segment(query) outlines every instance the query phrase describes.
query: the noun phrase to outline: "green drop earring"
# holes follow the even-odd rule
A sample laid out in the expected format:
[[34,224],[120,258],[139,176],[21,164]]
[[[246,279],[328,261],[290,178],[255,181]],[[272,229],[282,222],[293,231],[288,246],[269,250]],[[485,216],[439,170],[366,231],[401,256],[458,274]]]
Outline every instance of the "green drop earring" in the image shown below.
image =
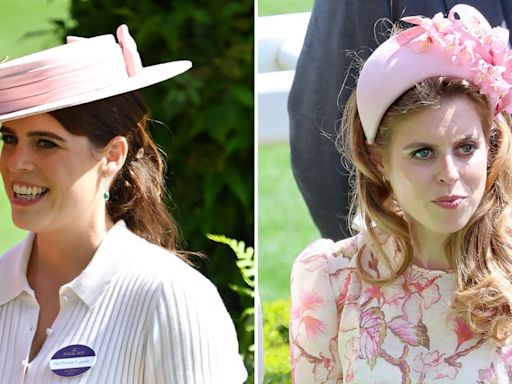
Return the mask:
[[108,201],[110,197],[110,195],[108,185],[108,179],[106,174],[104,177],[104,190],[103,197],[105,201]]

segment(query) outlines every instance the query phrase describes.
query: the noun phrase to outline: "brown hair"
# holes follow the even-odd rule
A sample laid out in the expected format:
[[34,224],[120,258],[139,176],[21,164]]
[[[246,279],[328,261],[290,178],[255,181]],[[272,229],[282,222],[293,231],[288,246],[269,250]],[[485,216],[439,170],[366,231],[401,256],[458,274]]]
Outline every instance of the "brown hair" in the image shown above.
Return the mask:
[[[481,94],[476,86],[465,80],[441,77],[423,80],[401,96],[387,111],[382,121],[374,144],[385,149],[392,139],[393,128],[398,120],[422,110],[439,107],[442,101],[451,98],[464,97],[472,103],[480,118],[490,151],[485,192],[476,212],[463,229],[449,236],[446,242],[446,248],[449,261],[456,273],[457,285],[453,307],[455,313],[462,315],[475,332],[502,344],[512,333],[512,285],[510,281],[512,274],[512,228],[510,204],[512,200],[512,158],[511,135],[512,120],[506,112],[496,116],[491,111],[487,97]],[[344,134],[339,136],[337,142],[353,165],[354,187],[351,208],[353,213],[362,215],[375,252],[392,273],[386,278],[378,280],[368,275],[361,266],[358,256],[358,269],[363,279],[371,283],[385,284],[403,273],[412,263],[413,252],[408,226],[398,207],[391,202],[392,190],[370,159],[370,155],[358,113],[354,92],[345,109],[343,120]],[[375,224],[394,238],[404,257],[400,266],[393,268],[391,261],[383,250],[373,226]]]
[[113,221],[124,220],[130,230],[148,241],[175,252],[177,251],[178,232],[177,227],[164,202],[165,186],[164,176],[165,168],[161,155],[152,139],[148,128],[149,116],[148,110],[140,94],[135,91],[85,104],[50,112],[70,133],[87,137],[96,148],[103,148],[116,136],[124,136],[128,143],[128,152],[126,160],[122,168],[116,175],[110,186],[110,198],[107,203],[107,212]]

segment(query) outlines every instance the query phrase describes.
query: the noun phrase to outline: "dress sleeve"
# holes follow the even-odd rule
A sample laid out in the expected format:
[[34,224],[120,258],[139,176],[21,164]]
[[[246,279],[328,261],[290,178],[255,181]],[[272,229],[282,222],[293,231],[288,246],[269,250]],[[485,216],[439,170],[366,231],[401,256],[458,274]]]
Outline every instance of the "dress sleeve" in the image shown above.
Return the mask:
[[333,242],[329,240],[318,240],[301,253],[296,260],[293,267],[291,279],[290,353],[292,373],[292,379],[295,384],[318,383],[342,383],[342,373],[337,348],[337,339],[339,324],[335,295],[332,289],[328,266],[329,258],[332,257]]
[[188,272],[188,266],[175,281],[165,282],[155,294],[153,312],[147,327],[147,340],[144,384],[194,384],[213,383],[240,384],[246,380],[247,374],[238,350],[238,341],[233,323],[216,289],[211,282],[194,270]]

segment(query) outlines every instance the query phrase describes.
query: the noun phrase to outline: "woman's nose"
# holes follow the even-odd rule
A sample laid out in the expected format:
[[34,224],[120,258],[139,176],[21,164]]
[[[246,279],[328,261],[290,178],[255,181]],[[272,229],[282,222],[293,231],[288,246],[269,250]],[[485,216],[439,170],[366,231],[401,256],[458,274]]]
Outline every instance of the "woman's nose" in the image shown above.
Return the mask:
[[10,148],[2,148],[2,159],[6,164],[9,170],[12,171],[29,170],[33,168],[33,162],[29,152],[24,146],[18,144]]
[[459,170],[456,161],[451,154],[446,156],[439,158],[439,168],[437,174],[437,181],[441,183],[447,184],[451,184],[455,182],[459,177]]

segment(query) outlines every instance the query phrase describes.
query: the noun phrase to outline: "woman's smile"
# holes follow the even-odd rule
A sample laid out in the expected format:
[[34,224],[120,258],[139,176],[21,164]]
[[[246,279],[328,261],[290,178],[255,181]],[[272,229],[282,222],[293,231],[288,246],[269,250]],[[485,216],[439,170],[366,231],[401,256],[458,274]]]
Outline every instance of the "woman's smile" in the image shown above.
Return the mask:
[[10,199],[13,220],[18,227],[36,232],[68,228],[78,225],[82,218],[93,217],[100,212],[104,204],[100,193],[101,179],[101,155],[96,152],[86,137],[71,134],[51,114],[40,114],[4,123],[0,129],[2,136],[3,144],[0,160],[0,168],[6,191]]
[[29,206],[34,205],[38,203],[43,200],[47,193],[48,193],[49,189],[45,187],[14,181],[12,185],[11,204],[15,205],[24,206]]

